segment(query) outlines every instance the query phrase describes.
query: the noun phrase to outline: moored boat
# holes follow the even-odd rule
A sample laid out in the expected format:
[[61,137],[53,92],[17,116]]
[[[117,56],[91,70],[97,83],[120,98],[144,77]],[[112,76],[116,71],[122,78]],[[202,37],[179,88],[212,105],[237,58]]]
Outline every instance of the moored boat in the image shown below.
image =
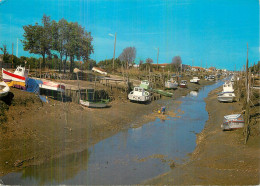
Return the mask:
[[9,86],[4,82],[0,82],[0,98],[5,97],[8,93],[10,90]]
[[189,81],[192,83],[197,83],[198,84],[200,80],[198,77],[192,77],[194,78]]
[[65,85],[63,85],[63,84],[50,81],[40,79],[42,80],[42,83],[39,84],[39,87],[43,89],[52,90],[54,91],[65,92]]
[[145,89],[146,90],[150,89],[150,84],[148,80],[142,80],[140,86],[140,87]]
[[215,76],[213,75],[209,75],[208,80],[211,81],[215,81]]
[[179,86],[182,88],[187,88],[187,81],[185,80],[181,80],[181,82]]
[[235,98],[235,94],[232,92],[222,92],[218,94],[218,101],[223,102],[233,102]]
[[170,89],[177,89],[178,85],[179,84],[175,81],[173,81],[169,80],[165,82],[165,88]]
[[223,92],[234,92],[234,89],[232,83],[230,81],[226,81],[223,85]]
[[80,98],[80,104],[87,107],[92,108],[103,108],[107,107],[107,102],[108,104],[109,100],[103,100],[96,102],[92,101],[82,100]]
[[245,123],[242,115],[240,114],[235,114],[231,115],[228,115],[224,116],[224,120],[222,125],[221,126],[222,130],[229,130],[243,128]]
[[153,93],[154,92],[167,97],[172,97],[173,95],[173,93],[172,93],[158,89],[153,89]]
[[129,100],[134,101],[142,102],[146,102],[150,100],[150,94],[149,92],[144,90],[144,88],[140,87],[134,87],[134,90],[129,93],[128,96]]
[[24,67],[18,66],[15,71],[16,72],[11,72],[2,68],[2,75],[3,81],[7,83],[9,85],[7,86],[12,86],[17,88],[24,89],[25,91],[26,87],[25,83],[27,76],[28,78],[28,70]]

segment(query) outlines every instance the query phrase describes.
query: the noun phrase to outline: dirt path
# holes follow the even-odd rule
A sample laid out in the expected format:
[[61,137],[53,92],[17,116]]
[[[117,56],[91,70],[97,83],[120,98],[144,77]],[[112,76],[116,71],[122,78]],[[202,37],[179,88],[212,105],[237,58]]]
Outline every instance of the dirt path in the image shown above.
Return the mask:
[[248,145],[244,145],[243,129],[223,132],[220,127],[220,126],[223,121],[223,116],[228,114],[239,113],[242,107],[238,102],[232,103],[218,103],[216,93],[220,91],[220,87],[219,89],[213,90],[205,100],[207,105],[206,108],[209,114],[209,119],[206,124],[204,129],[197,137],[197,147],[193,153],[190,161],[183,165],[176,167],[171,171],[146,182],[148,184],[170,185],[175,184],[179,185],[184,184],[205,185],[203,184],[218,185],[228,184],[235,185],[254,185],[259,184],[260,180],[259,181],[260,149],[259,147],[260,143],[259,136],[251,141]]

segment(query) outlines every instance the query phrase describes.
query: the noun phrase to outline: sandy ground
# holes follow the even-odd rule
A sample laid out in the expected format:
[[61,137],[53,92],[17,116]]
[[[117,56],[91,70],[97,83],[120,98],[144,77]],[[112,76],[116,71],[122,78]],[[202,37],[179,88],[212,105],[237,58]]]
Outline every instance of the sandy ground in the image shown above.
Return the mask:
[[259,135],[250,139],[247,145],[244,144],[243,128],[235,131],[227,131],[223,132],[220,127],[220,126],[223,121],[223,116],[229,114],[237,113],[241,112],[242,105],[238,102],[230,103],[218,103],[216,93],[220,91],[220,89],[213,90],[206,99],[206,108],[209,114],[209,119],[206,124],[204,129],[197,137],[197,146],[191,157],[190,161],[183,165],[177,166],[167,173],[159,176],[151,180],[149,180],[144,184],[171,185],[250,185],[256,185],[260,183],[259,166],[260,168],[260,140]]
[[[161,106],[179,97],[187,94],[192,90],[197,89],[213,82],[201,81],[201,85],[189,85],[189,89],[179,89],[174,91],[174,97],[170,99],[163,99],[152,102],[149,104],[144,104],[132,103],[127,100],[116,100],[111,103],[109,108],[101,109],[90,109],[71,102],[64,103],[59,101],[50,99],[50,103],[42,103],[39,98],[32,93],[24,92],[17,89],[11,88],[14,98],[5,113],[7,121],[0,124],[0,176],[4,175],[10,172],[16,171],[26,166],[38,164],[51,159],[70,154],[82,151],[94,144],[117,133],[122,130],[138,126],[153,120],[159,115],[156,113]],[[172,117],[176,115],[175,113],[169,113]]]

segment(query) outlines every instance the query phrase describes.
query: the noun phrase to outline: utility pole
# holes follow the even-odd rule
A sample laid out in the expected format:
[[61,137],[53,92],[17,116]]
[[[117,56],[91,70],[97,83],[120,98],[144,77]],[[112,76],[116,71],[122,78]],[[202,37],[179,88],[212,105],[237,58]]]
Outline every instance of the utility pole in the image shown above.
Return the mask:
[[113,60],[113,72],[115,70],[114,67],[114,62],[115,56],[116,42],[116,37],[117,33],[115,33],[115,36],[114,47]]
[[17,46],[16,55],[18,58],[18,37],[17,40]]
[[12,42],[12,69],[13,67],[13,50],[14,44]]
[[250,89],[249,83],[249,79],[248,64],[248,42],[247,44],[247,54],[246,69],[246,90],[247,100],[246,104],[245,119],[245,127],[244,129],[245,139],[244,143],[246,144],[249,136],[249,121],[250,117],[249,112],[249,90],[250,92],[249,87]]
[[157,70],[159,70],[158,62],[159,54],[159,49],[158,47],[157,58]]

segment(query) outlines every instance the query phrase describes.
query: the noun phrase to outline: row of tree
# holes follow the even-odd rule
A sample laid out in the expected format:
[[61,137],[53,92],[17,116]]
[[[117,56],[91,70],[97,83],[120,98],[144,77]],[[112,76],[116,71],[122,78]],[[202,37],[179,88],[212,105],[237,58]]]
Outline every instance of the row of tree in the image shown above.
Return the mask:
[[44,15],[42,19],[42,26],[37,23],[34,25],[30,25],[24,26],[24,40],[22,40],[23,46],[25,51],[29,51],[29,53],[37,54],[42,56],[43,62],[42,64],[45,68],[46,56],[50,58],[59,56],[60,61],[59,66],[59,70],[61,71],[62,64],[63,62],[64,72],[66,71],[66,65],[68,58],[70,61],[70,71],[72,72],[74,67],[74,63],[75,59],[79,60],[88,61],[90,54],[94,52],[92,42],[93,39],[90,32],[88,32],[80,25],[76,22],[69,22],[63,18],[57,22],[55,20],[51,20],[49,16]]

